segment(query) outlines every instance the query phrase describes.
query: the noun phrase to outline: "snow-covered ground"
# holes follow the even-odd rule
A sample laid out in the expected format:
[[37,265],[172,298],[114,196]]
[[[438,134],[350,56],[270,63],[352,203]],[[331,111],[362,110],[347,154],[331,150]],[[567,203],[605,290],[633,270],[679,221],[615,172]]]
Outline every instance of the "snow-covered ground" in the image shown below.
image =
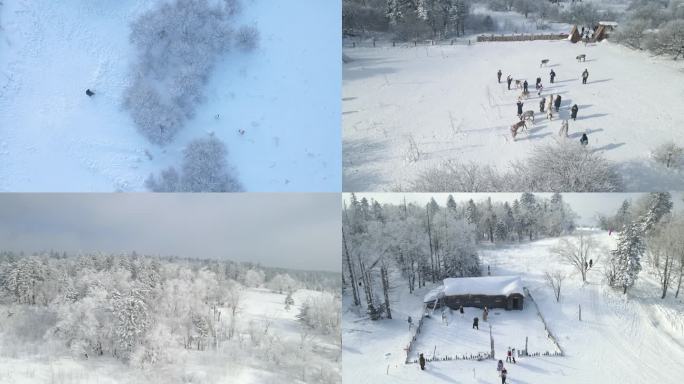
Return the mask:
[[[482,252],[482,263],[490,266],[493,275],[519,274],[537,302],[548,325],[561,344],[566,356],[520,358],[517,365],[506,364],[512,383],[655,383],[679,383],[684,372],[681,362],[684,357],[684,298],[676,299],[670,296],[664,300],[659,299],[657,284],[644,268],[635,286],[625,296],[602,284],[602,263],[608,258],[607,251],[614,244],[615,236],[602,231],[591,231],[590,235],[603,246],[598,263],[589,271],[587,284],[583,286],[577,273],[550,253],[550,248],[558,243],[558,239],[549,239],[516,245],[485,247]],[[410,339],[406,318],[410,315],[417,321],[422,311],[422,297],[431,286],[417,291],[412,295],[398,282],[392,297],[394,319],[373,322],[362,318],[350,309],[349,297],[345,297],[343,308],[343,381],[353,383],[498,383],[495,361],[443,361],[428,363],[427,370],[422,373],[416,364],[404,364],[405,347]],[[420,351],[430,358],[441,331],[442,349],[461,340],[453,334],[452,328],[460,325],[428,324],[428,337],[433,340],[427,346],[418,335]],[[556,303],[552,292],[544,283],[544,271],[560,269],[572,275],[563,283],[561,303]],[[511,327],[512,337],[524,338],[526,331],[521,323],[520,328]],[[497,355],[502,357],[507,345],[495,342]],[[463,334],[472,333],[469,324],[463,324]],[[582,321],[577,320],[579,304],[582,308]]]
[[[93,191],[100,192],[144,190],[143,182],[149,174],[180,163],[182,150],[188,142],[214,132],[229,148],[229,161],[234,164],[247,191],[339,191],[341,174],[339,114],[340,66],[340,0],[326,1],[308,0],[295,2],[255,0],[244,0],[239,24],[256,24],[261,36],[260,47],[252,53],[231,52],[217,65],[203,93],[206,99],[171,145],[161,148],[151,144],[137,132],[130,116],[122,107],[122,93],[130,83],[129,72],[134,52],[129,40],[129,23],[160,0],[126,0],[111,2],[5,0],[0,7],[0,191]],[[87,88],[95,89],[96,97],[88,98],[84,93]],[[150,161],[144,151],[154,157]]]
[[[66,353],[59,344],[48,340],[42,345],[3,345],[2,327],[0,325],[0,383],[26,384],[51,383],[67,384],[106,383],[193,383],[198,384],[231,383],[245,384],[282,383],[286,380],[295,383],[318,382],[309,378],[301,381],[277,370],[288,368],[274,366],[253,356],[246,355],[243,350],[232,345],[218,351],[198,351],[178,349],[173,352],[179,363],[172,365],[158,365],[151,369],[134,368],[111,357],[104,356],[85,360],[64,356],[59,358],[59,353]],[[319,296],[321,292],[302,289],[293,292],[294,306],[285,311],[284,304],[286,295],[264,289],[251,288],[245,291],[238,329],[248,330],[251,322],[260,333],[271,333],[279,345],[290,343],[297,345],[301,343],[302,326],[296,317],[300,305],[309,298]],[[315,350],[310,356],[311,367],[307,367],[309,377],[316,375],[316,370],[332,369],[339,378],[340,373],[338,336],[326,337],[309,332],[307,342]],[[227,315],[228,309],[220,309]],[[7,315],[5,311],[0,311],[3,316]],[[283,356],[287,359],[295,356]]]
[[[346,48],[343,53],[351,60],[343,65],[343,188],[347,191],[369,191],[406,189],[422,170],[433,168],[448,160],[494,165],[504,171],[511,161],[526,158],[535,145],[553,142],[557,137],[562,119],[568,119],[570,106],[577,103],[579,110],[577,121],[569,121],[569,139],[577,142],[584,131],[588,134],[590,148],[616,163],[629,191],[672,190],[684,189],[684,175],[655,164],[649,157],[651,150],[671,139],[681,146],[684,142],[682,103],[684,99],[684,76],[680,63],[657,58],[607,42],[586,46],[565,41],[537,41],[445,46]],[[504,80],[509,73],[514,79],[528,79],[531,97],[524,102],[524,110],[536,111],[536,123],[513,143],[508,128],[517,121],[515,106],[520,90],[507,91],[505,82],[497,84],[496,73],[501,68]],[[561,113],[549,122],[539,110],[539,102],[534,87],[536,77],[541,77],[544,88],[542,95],[562,95]],[[586,67],[590,74],[588,84],[582,85],[581,74]],[[549,84],[549,73],[552,68],[557,73],[556,82]],[[575,57],[580,54],[587,54],[586,62],[576,62]],[[540,59],[550,59],[549,66],[540,68]],[[418,160],[414,160],[415,148],[420,153]]]

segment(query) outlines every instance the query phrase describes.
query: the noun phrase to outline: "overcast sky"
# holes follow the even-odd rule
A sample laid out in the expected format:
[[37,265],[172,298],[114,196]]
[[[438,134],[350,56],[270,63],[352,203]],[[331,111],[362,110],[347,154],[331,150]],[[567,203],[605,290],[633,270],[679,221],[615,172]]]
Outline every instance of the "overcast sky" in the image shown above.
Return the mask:
[[[635,201],[644,194],[634,193],[563,193],[563,198],[579,216],[577,223],[584,226],[592,226],[597,224],[596,218],[598,214],[613,215],[625,199]],[[407,202],[426,204],[432,196],[443,207],[446,203],[449,193],[357,193],[357,198],[374,199],[381,203],[402,204],[405,196]],[[453,193],[454,199],[458,201],[466,201],[472,198],[475,201],[484,200],[491,195],[492,201],[512,201],[520,197],[521,193]],[[676,211],[683,209],[682,193],[672,193]],[[537,196],[550,197],[551,193],[536,193]],[[350,195],[345,194],[344,198],[346,202]]]
[[341,271],[341,202],[338,194],[270,193],[220,194],[128,194],[0,194],[0,249],[30,252],[48,250],[75,252],[80,251],[129,252],[135,249],[138,253],[259,262],[263,265],[299,269]]

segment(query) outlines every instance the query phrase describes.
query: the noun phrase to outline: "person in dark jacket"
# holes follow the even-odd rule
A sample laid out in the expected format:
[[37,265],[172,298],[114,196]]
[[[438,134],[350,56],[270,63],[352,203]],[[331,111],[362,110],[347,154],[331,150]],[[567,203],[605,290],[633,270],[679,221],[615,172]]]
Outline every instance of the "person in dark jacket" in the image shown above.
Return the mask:
[[510,75],[508,75],[507,80],[508,90],[512,89],[511,88],[511,84],[513,79],[512,78]]
[[576,103],[571,109],[571,118],[574,120],[576,120],[577,115],[578,111],[578,106]]
[[554,83],[554,80],[556,76],[556,74],[553,69],[550,72],[550,82],[553,83]]
[[537,79],[536,77],[536,81],[535,88],[538,89],[539,89],[542,79],[539,76]]
[[580,140],[580,144],[583,146],[587,146],[588,144],[588,138],[586,134],[587,133],[583,133],[581,138]]
[[588,70],[586,68],[582,74],[582,80],[583,84],[586,84],[589,76]]
[[423,353],[420,353],[419,358],[419,362],[421,370],[425,370],[425,364],[426,362]]
[[89,89],[87,89],[85,93],[86,93],[87,96],[92,97],[94,94],[95,96],[95,93]]
[[479,330],[479,318],[477,317],[476,316],[473,320],[473,329],[475,329]]
[[561,105],[561,96],[559,95],[558,94],[554,102],[554,105],[556,112],[559,112],[559,109]]
[[502,82],[501,81],[501,78],[502,74],[501,70],[498,70],[497,75],[498,83]]
[[461,305],[459,309],[459,311],[461,315],[462,318],[464,315],[464,309],[462,305]]
[[526,92],[527,94],[528,90],[528,83],[526,79],[523,84],[523,88],[524,92]]
[[504,367],[501,372],[501,379],[502,384],[504,384],[506,383],[507,375],[507,371]]
[[539,109],[541,113],[546,112],[544,111],[545,101],[546,100],[545,98],[541,98],[540,102],[539,103]]
[[517,115],[519,116],[523,114],[523,102],[520,100],[519,99],[516,105],[517,105]]

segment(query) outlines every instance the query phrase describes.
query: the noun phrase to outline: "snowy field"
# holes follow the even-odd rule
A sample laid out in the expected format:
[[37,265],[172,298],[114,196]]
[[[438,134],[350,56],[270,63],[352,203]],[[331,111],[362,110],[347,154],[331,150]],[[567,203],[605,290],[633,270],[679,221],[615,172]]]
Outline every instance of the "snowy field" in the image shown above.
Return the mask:
[[[538,41],[445,46],[352,48],[343,51],[351,61],[343,65],[343,188],[347,191],[370,191],[407,189],[423,170],[433,168],[448,160],[493,165],[504,171],[511,161],[525,159],[536,145],[552,143],[557,137],[562,119],[568,119],[571,105],[577,104],[579,108],[577,121],[569,121],[569,140],[578,142],[583,131],[588,134],[590,148],[616,163],[629,191],[665,190],[684,189],[684,176],[655,163],[648,157],[653,149],[670,140],[682,145],[684,141],[682,102],[684,98],[684,77],[680,63],[657,58],[607,42],[586,46],[565,41]],[[531,96],[524,101],[524,110],[534,110],[536,122],[514,142],[508,129],[516,120],[516,102],[521,90],[507,90],[505,82],[497,84],[496,73],[500,68],[503,72],[502,81],[510,74],[514,79],[528,79]],[[539,101],[534,86],[536,77],[541,77],[544,88],[541,96],[560,95],[562,99],[560,114],[550,121],[539,110]],[[582,85],[581,74],[585,67],[590,73],[588,84]],[[552,68],[557,74],[555,84],[549,84],[549,73]],[[578,54],[587,54],[586,63],[574,60]],[[549,66],[540,68],[540,59],[550,59]],[[412,156],[416,151],[420,154],[417,160]]]
[[[158,365],[151,369],[139,369],[126,365],[112,357],[103,356],[87,360],[69,357],[57,357],[61,354],[68,354],[59,343],[48,341],[40,345],[20,346],[3,344],[2,325],[0,325],[0,383],[27,384],[40,383],[73,384],[100,383],[104,384],[133,383],[188,383],[203,384],[234,383],[243,384],[282,383],[285,377],[292,383],[319,382],[311,377],[318,376],[317,371],[326,370],[333,373],[339,379],[325,382],[339,382],[340,370],[339,358],[340,350],[337,337],[328,337],[305,331],[305,348],[313,348],[313,352],[307,355],[311,364],[307,368],[307,379],[301,380],[285,372],[286,367],[268,367],[266,362],[245,354],[233,344],[213,353],[179,348],[173,351],[178,363],[171,365]],[[286,295],[264,289],[253,288],[246,290],[238,329],[244,330],[243,342],[249,331],[258,329],[259,334],[271,335],[279,347],[291,345],[297,347],[302,344],[303,327],[296,317],[299,312],[299,305],[309,298],[319,296],[320,292],[302,289],[293,292],[294,306],[288,310],[283,309]],[[7,316],[7,308],[0,307],[0,315]],[[227,318],[228,309],[221,309]]]
[[[681,361],[684,357],[684,299],[670,296],[664,300],[659,299],[657,283],[645,268],[636,284],[628,293],[629,299],[602,284],[602,262],[608,259],[607,249],[613,248],[615,236],[602,231],[592,231],[591,235],[605,248],[597,265],[589,271],[587,285],[582,285],[578,274],[548,251],[557,244],[558,238],[500,247],[485,248],[481,254],[483,266],[489,265],[493,275],[519,274],[537,302],[552,332],[557,336],[566,356],[520,358],[517,365],[507,364],[510,383],[616,383],[679,383],[684,372]],[[392,298],[394,319],[374,322],[362,319],[350,310],[349,302],[345,301],[343,317],[343,381],[353,383],[498,383],[495,361],[445,361],[428,363],[426,371],[421,372],[417,364],[404,365],[405,347],[410,339],[406,319],[410,314],[415,320],[421,315],[423,295],[432,287],[429,286],[411,295],[401,288]],[[564,283],[560,303],[556,303],[552,291],[544,284],[543,273],[550,268],[558,268],[572,274]],[[451,338],[451,329],[438,324],[431,328],[428,322],[428,336],[438,340],[440,333],[446,345]],[[432,355],[433,345],[424,345],[422,350],[428,357]],[[578,321],[578,307],[582,305],[582,321]],[[498,356],[505,346],[496,344]],[[472,331],[467,323],[463,332]],[[512,336],[524,337],[522,331]]]
[[[130,23],[142,13],[163,0],[126,0],[111,2],[4,0],[0,6],[0,191],[67,191],[84,192],[141,191],[149,174],[179,163],[182,150],[190,140],[207,137],[212,132],[228,146],[228,159],[236,169],[247,191],[339,191],[341,168],[339,132],[340,48],[336,43],[340,38],[340,1],[287,1],[244,0],[238,25],[255,25],[260,33],[259,48],[251,53],[229,52],[216,65],[202,93],[204,100],[172,143],[163,148],[149,143],[136,129],[128,112],[122,106],[124,89],[131,83],[130,72],[135,50],[129,41]],[[84,95],[88,87],[97,93],[92,99]]]

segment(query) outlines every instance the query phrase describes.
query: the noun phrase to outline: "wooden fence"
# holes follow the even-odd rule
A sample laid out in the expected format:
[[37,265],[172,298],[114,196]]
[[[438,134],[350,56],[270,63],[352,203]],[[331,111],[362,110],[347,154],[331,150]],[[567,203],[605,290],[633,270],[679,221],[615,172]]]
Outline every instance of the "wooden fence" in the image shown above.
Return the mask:
[[[548,326],[543,316],[540,311],[538,306],[529,291],[525,286],[523,289],[527,297],[534,305],[538,315],[544,325],[547,335],[552,341],[557,349],[557,354],[564,357],[564,352],[557,339]],[[543,355],[548,356],[548,352]],[[555,353],[549,355],[556,355]]]
[[502,42],[523,41],[546,40],[561,40],[566,39],[570,36],[565,33],[558,33],[556,34],[530,34],[508,35],[481,35],[477,36],[477,42]]

